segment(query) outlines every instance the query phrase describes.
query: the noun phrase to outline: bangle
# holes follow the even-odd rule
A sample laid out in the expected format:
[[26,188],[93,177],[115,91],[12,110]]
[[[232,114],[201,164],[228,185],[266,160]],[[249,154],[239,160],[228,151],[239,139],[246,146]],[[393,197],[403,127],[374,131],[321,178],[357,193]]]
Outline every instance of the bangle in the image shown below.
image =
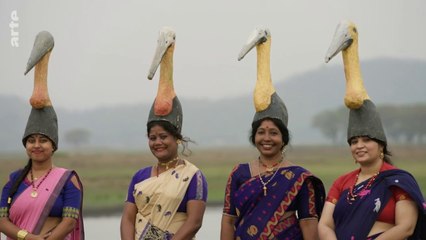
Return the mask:
[[28,235],[28,231],[27,231],[23,229],[22,229],[18,231],[17,234],[17,240],[24,240],[27,235]]

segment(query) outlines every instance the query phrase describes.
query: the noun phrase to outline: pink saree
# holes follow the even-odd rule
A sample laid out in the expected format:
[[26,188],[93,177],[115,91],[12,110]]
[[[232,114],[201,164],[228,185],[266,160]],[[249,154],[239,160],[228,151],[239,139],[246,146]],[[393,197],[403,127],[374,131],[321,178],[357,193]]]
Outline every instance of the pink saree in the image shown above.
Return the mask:
[[[52,207],[60,193],[73,171],[62,168],[53,168],[50,173],[44,181],[39,187],[37,193],[38,193],[37,197],[31,197],[32,188],[30,186],[22,192],[11,205],[9,219],[17,226],[22,229],[24,229],[33,234],[39,234],[49,214]],[[66,240],[80,240],[84,239],[84,234],[82,221],[80,215],[75,229],[71,233],[67,235]],[[83,189],[80,181],[77,176],[80,186],[81,191]],[[39,179],[35,184],[38,184]]]

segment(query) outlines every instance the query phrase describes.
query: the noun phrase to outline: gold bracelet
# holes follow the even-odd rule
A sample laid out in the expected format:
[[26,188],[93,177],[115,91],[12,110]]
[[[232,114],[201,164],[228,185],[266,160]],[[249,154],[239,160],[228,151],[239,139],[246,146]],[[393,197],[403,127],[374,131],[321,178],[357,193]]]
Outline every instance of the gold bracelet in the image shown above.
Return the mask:
[[27,235],[28,235],[28,231],[27,231],[23,229],[22,229],[18,231],[17,234],[17,240],[24,240]]

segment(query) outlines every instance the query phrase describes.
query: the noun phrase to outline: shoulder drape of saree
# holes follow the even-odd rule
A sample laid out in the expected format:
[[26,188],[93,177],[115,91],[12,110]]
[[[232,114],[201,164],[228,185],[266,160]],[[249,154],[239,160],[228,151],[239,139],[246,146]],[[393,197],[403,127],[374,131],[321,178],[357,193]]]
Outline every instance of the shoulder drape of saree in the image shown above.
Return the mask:
[[[388,202],[392,194],[390,190],[386,187],[383,175],[378,175],[378,176],[368,192],[359,197],[355,200],[350,202],[347,199],[348,189],[344,190],[335,206],[333,216],[335,227],[336,236],[340,239],[367,239],[367,236],[378,216],[381,212]],[[355,186],[355,191],[361,191],[363,186],[368,183],[368,179],[363,182]]]
[[83,217],[83,193],[84,193],[83,189],[83,185],[78,175],[75,171],[69,171],[72,173],[76,176],[80,189],[81,193],[80,207],[79,212],[79,216],[77,220],[77,223],[73,231],[69,234],[65,240],[84,240],[85,238],[84,228]]
[[[10,211],[10,219],[15,225],[34,234],[39,234],[56,200],[63,188],[72,173],[74,173],[77,178],[82,194],[83,192],[83,187],[78,176],[74,171],[62,168],[53,168],[49,175],[40,187],[37,198],[30,197],[31,187],[29,187],[18,196],[12,204]],[[82,218],[82,205],[81,203],[80,214],[76,228],[66,237],[66,240],[80,240],[84,239],[84,230]]]
[[151,177],[139,183],[135,184],[134,194],[135,198],[135,202],[138,210],[136,217],[135,226],[136,231],[135,235],[135,239],[140,239],[151,225],[162,230],[174,234],[182,225],[186,219],[186,213],[177,213],[177,210],[187,190],[192,178],[198,170],[196,166],[185,160],[185,164],[182,164],[161,174],[157,177]]
[[13,202],[10,209],[10,215],[9,217],[14,224],[19,227],[25,229],[31,233],[38,234],[42,227],[55,201],[67,179],[65,175],[67,169],[59,168],[54,168],[49,174],[38,190],[38,196],[34,198],[30,196],[32,189],[30,186],[22,192]]
[[[300,231],[300,228],[293,228],[293,224],[298,224],[297,221],[285,221],[283,218],[288,208],[296,197],[300,189],[307,178],[313,175],[301,167],[294,166],[281,168],[277,170],[278,172],[274,178],[268,185],[267,196],[264,197],[263,186],[260,182],[259,177],[254,177],[249,180],[240,187],[237,192],[238,198],[237,211],[238,219],[236,223],[236,229],[235,236],[241,239],[275,239],[280,237],[284,232],[295,231]],[[263,176],[263,181],[266,181],[273,176],[271,174],[267,177]],[[290,233],[296,235],[299,233]]]

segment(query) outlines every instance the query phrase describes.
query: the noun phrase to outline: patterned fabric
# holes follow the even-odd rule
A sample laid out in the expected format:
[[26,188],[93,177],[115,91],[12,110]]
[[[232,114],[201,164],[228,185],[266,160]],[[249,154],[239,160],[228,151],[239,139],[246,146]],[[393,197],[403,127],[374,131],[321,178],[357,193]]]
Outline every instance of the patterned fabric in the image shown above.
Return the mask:
[[[183,199],[192,179],[200,171],[196,166],[185,160],[183,164],[177,166],[162,173],[158,176],[148,178],[134,185],[133,196],[137,210],[135,222],[135,239],[151,239],[146,236],[147,233],[152,237],[157,237],[158,231],[153,230],[152,226],[172,235],[183,225],[187,218],[187,213],[177,212],[179,206]],[[199,190],[196,194],[203,194],[203,190]],[[197,182],[200,177],[196,177]]]
[[[269,174],[261,176],[265,182],[274,177],[267,185],[267,193],[265,197],[263,187],[259,177],[251,177],[248,164],[241,164],[234,169],[229,177],[225,195],[224,213],[236,216],[235,231],[235,235],[236,239],[303,239],[298,219],[317,217],[320,215],[324,201],[325,193],[323,185],[321,181],[306,170],[297,166],[287,167],[278,169],[277,175]],[[294,213],[293,215],[286,214],[291,211],[297,211],[297,219]]]
[[79,209],[70,207],[65,207],[64,206],[63,211],[62,217],[67,217],[77,219],[79,218],[79,213],[80,213]]
[[[187,205],[188,201],[193,200],[201,200],[206,202],[207,198],[208,190],[207,182],[204,176],[200,170],[195,173],[192,179],[183,179],[186,181],[190,181],[189,185],[185,194],[178,208],[177,212],[187,213]],[[134,175],[128,188],[127,198],[126,201],[135,204],[135,196],[134,198],[135,190],[135,185],[148,179],[151,178],[152,166],[140,170]]]
[[1,207],[0,210],[0,218],[4,217],[8,217],[9,216],[8,211],[8,207]]
[[381,172],[373,183],[367,192],[362,187],[369,181],[367,180],[357,185],[354,189],[355,194],[362,190],[366,192],[352,201],[348,201],[346,198],[348,190],[343,191],[336,204],[333,215],[336,235],[338,239],[367,239],[369,233],[379,214],[387,204],[392,195],[391,187],[397,187],[403,189],[417,203],[419,214],[415,231],[413,236],[408,239],[426,239],[425,231],[426,223],[426,203],[418,185],[413,176],[407,172],[397,169],[394,169]]
[[141,236],[138,238],[141,240],[167,240],[172,239],[173,236],[174,235],[166,231],[164,231],[154,225],[148,224],[145,229],[145,230]]
[[[28,232],[35,234],[39,234],[57,199],[62,197],[60,193],[65,189],[64,187],[69,180],[71,176],[75,176],[79,184],[82,193],[83,190],[82,185],[76,173],[73,171],[62,168],[55,167],[45,179],[38,189],[38,194],[36,198],[31,197],[30,195],[32,188],[27,186],[23,183],[19,186],[25,188],[14,195],[9,213],[9,217],[10,221],[20,228],[28,230]],[[67,235],[66,240],[79,240],[84,239],[84,226],[81,217],[78,217],[76,227]],[[6,189],[15,178],[13,178],[14,174],[12,174],[9,182],[4,186],[2,194],[2,203],[6,192],[6,199],[10,190]],[[82,207],[82,196],[79,200],[79,206]]]
[[[396,203],[401,200],[405,200],[407,199],[412,200],[406,192],[400,188],[396,187],[391,187],[392,196],[386,204],[385,206],[378,216],[376,220],[377,221],[385,222],[391,224],[395,225],[395,211]],[[341,195],[343,191],[353,186],[356,180],[356,176],[360,170],[358,169],[353,171],[338,178],[333,184],[328,194],[326,201],[336,204]],[[380,172],[381,172],[393,169],[397,169],[395,167],[389,164],[385,163],[381,166]],[[361,184],[358,186],[361,187],[365,185]]]
[[[49,213],[48,217],[58,217],[58,218],[62,217],[64,207],[80,208],[82,199],[82,190],[77,188],[71,180],[72,177],[79,177],[73,173],[67,180],[63,188],[60,192]],[[10,176],[9,181],[5,185],[3,189],[0,204],[0,208],[8,206],[8,199],[9,193],[13,183],[17,179],[21,172],[21,170],[13,172]],[[19,185],[17,192],[15,194],[14,199],[18,196],[29,187],[31,187],[31,182],[26,179]]]

